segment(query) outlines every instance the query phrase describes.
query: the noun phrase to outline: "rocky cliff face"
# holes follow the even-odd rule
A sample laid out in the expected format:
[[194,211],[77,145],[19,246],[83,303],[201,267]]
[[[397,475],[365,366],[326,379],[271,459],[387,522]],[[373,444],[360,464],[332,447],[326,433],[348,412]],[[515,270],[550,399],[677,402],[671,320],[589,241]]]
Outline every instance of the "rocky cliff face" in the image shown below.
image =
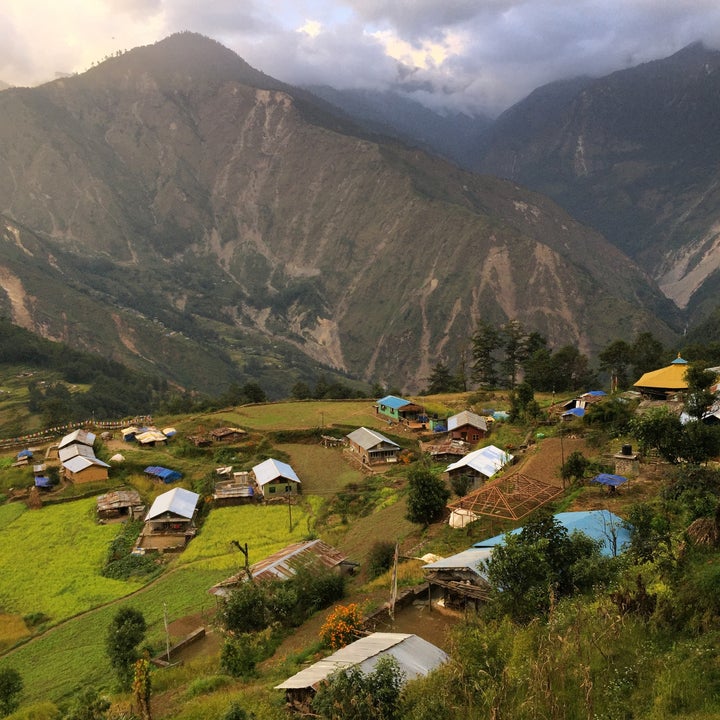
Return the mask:
[[582,78],[541,88],[505,113],[477,149],[476,169],[519,181],[552,197],[576,217],[601,231],[608,239],[632,257],[654,277],[667,296],[696,315],[704,312],[718,285],[720,208],[720,135],[720,53],[695,44],[665,60],[653,62],[597,79]]
[[85,74],[28,90],[7,90],[0,97],[0,208],[3,232],[0,253],[0,306],[18,323],[43,334],[153,365],[185,386],[213,387],[242,372],[277,384],[270,391],[281,395],[295,376],[310,373],[312,364],[414,390],[440,357],[452,363],[481,317],[499,322],[513,317],[546,334],[555,345],[573,343],[591,353],[613,338],[648,329],[665,338],[673,332],[658,315],[670,311],[654,285],[627,257],[545,199],[507,182],[469,174],[421,152],[369,139],[318,99],[258,73],[225,48],[201,36],[182,34],[111,60]]

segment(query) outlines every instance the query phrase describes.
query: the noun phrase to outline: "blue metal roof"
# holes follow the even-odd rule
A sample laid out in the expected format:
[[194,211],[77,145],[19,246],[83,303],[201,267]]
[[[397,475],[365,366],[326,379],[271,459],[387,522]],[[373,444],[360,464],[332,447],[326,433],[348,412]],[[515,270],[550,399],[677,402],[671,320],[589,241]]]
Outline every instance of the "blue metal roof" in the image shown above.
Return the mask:
[[[622,519],[608,510],[594,510],[590,511],[583,511],[558,513],[554,516],[570,534],[575,531],[582,532],[594,540],[602,541],[601,553],[606,556],[614,556],[612,538],[615,537],[617,554],[621,552],[630,544],[630,531]],[[480,548],[494,547],[505,542],[505,534],[501,534],[476,543],[471,547]],[[509,532],[516,534],[521,532],[523,528],[517,528]]]
[[395,396],[389,395],[377,401],[377,405],[383,405],[389,407],[393,409],[399,409],[407,405],[411,404],[411,402],[402,398],[397,397]]
[[576,407],[562,413],[563,416],[573,415],[579,417],[584,417],[585,412],[584,408]]

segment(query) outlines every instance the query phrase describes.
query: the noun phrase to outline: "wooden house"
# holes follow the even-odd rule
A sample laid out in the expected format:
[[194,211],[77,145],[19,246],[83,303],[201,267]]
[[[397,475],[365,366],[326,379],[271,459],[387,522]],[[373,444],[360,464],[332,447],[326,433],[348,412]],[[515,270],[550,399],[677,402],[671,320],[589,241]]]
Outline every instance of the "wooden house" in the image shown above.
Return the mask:
[[[316,572],[352,573],[358,564],[350,561],[344,554],[318,539],[292,544],[256,563],[250,566],[250,574],[255,582],[270,580],[286,580],[292,578],[301,570]],[[242,571],[213,586],[209,592],[217,597],[225,597],[240,584],[248,579],[247,573]]]
[[467,476],[472,480],[472,487],[476,487],[486,481],[504,467],[514,461],[514,456],[493,445],[490,445],[469,453],[447,467],[446,471],[451,479],[456,475]]
[[142,502],[140,495],[136,490],[116,490],[97,497],[97,514],[99,519],[105,522],[115,520],[130,520],[141,519],[145,512],[145,506]]
[[376,412],[392,421],[399,422],[418,422],[419,418],[424,415],[423,408],[415,404],[408,400],[394,396],[388,395],[375,402]]
[[488,600],[491,588],[484,571],[482,563],[488,560],[492,554],[492,549],[472,547],[449,557],[441,559],[424,566],[423,571],[431,591],[431,597],[438,588],[442,595],[443,604],[448,607],[455,608],[464,608],[470,600],[477,606],[478,602]]
[[485,418],[470,411],[463,411],[448,418],[447,426],[451,439],[473,444],[477,443],[488,435],[488,424]]
[[289,464],[270,458],[252,468],[258,488],[266,499],[282,496],[289,496],[301,493],[301,482],[293,469]]
[[356,457],[365,465],[374,465],[382,463],[392,463],[397,462],[400,450],[400,446],[376,431],[361,427],[346,436],[348,443],[348,452]]
[[194,523],[199,498],[198,494],[180,487],[176,487],[169,491],[158,496],[153,503],[145,518],[144,528],[137,542],[135,552],[142,554],[144,551],[151,550],[165,551],[182,549],[195,534],[196,530]]
[[241,441],[247,438],[247,432],[243,429],[231,427],[220,427],[210,431],[210,435],[213,441],[218,442],[224,442],[228,443]]

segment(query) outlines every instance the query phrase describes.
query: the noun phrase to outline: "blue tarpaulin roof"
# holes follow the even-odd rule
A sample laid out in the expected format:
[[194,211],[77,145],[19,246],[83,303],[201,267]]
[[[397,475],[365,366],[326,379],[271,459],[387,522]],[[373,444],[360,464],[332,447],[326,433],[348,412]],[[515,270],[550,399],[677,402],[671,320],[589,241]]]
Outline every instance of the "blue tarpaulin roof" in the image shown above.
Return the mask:
[[583,408],[576,407],[562,413],[563,416],[573,415],[579,417],[583,417],[585,413],[585,409]]
[[24,449],[17,453],[17,458],[21,458],[26,457],[31,458],[33,457],[33,453],[32,451],[28,449]]
[[49,477],[41,476],[35,476],[35,486],[43,488],[47,488],[52,487],[52,482]]
[[591,482],[594,482],[609,486],[616,487],[625,483],[628,481],[626,477],[621,476],[612,474],[605,473],[601,473],[592,478]]
[[161,479],[166,483],[174,482],[182,478],[182,474],[180,472],[159,466],[147,466],[144,471],[147,474],[152,475]]

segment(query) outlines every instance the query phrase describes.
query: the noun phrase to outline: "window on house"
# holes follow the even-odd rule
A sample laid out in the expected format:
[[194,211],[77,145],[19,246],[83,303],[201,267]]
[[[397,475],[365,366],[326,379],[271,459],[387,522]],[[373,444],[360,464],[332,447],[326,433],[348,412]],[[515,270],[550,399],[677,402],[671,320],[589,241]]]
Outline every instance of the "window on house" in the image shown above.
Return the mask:
[[269,493],[273,494],[274,493],[276,492],[276,487],[274,486],[270,486],[269,489]]
[[285,492],[287,493],[291,492],[292,489],[290,485],[286,485],[285,488]]

